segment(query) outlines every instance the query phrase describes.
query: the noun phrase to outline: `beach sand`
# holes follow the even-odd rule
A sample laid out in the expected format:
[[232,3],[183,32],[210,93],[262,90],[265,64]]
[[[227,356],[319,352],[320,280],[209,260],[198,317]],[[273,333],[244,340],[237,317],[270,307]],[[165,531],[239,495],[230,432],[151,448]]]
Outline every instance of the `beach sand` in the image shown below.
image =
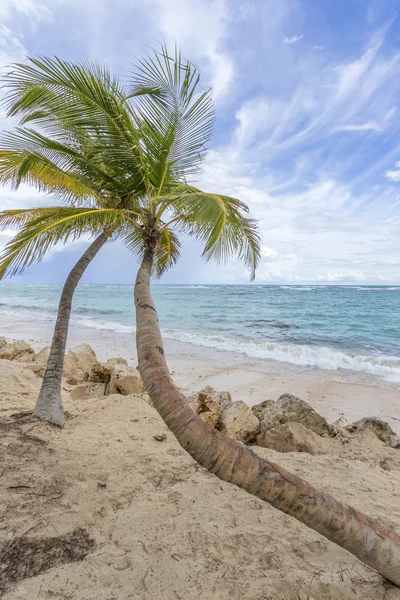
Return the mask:
[[[30,414],[42,381],[22,364],[0,360],[0,593],[7,600],[80,600],[326,600],[373,599],[400,600],[400,592],[354,558],[302,524],[204,471],[182,450],[154,409],[138,396],[114,395],[99,399],[69,400],[69,386],[64,385],[63,402],[68,418],[63,431],[31,419]],[[251,405],[289,392],[307,401],[331,422],[342,416],[348,423],[366,416],[381,416],[400,434],[400,391],[392,384],[358,380],[359,374],[328,371],[249,359],[242,355],[166,341],[166,355],[175,381],[187,395],[209,385]],[[389,447],[368,432],[345,439],[329,439],[329,452],[316,456],[305,453],[279,453],[269,449],[253,447],[254,451],[371,516],[389,522],[400,532],[400,450]],[[133,336],[71,329],[70,346],[89,341],[101,360],[120,355],[136,366]],[[3,323],[0,332],[8,337],[29,339],[37,349],[49,343],[51,331],[23,323]],[[165,433],[166,439],[160,443],[153,436]],[[2,573],[8,573],[8,584],[2,583]],[[6,565],[10,552],[13,556],[12,567]]]
[[[358,562],[354,557],[296,521],[235,487],[220,481],[200,467],[183,451],[154,410],[139,397],[116,395],[72,403],[64,390],[64,402],[68,417],[65,429],[60,430],[23,416],[11,417],[11,413],[32,409],[41,381],[21,364],[0,361],[0,390],[2,401],[0,424],[0,564],[0,572],[15,578],[4,589],[4,600],[129,600],[328,600],[373,599],[400,600],[400,590],[384,583],[378,575]],[[301,453],[280,454],[271,450],[254,447],[255,451],[368,514],[390,522],[400,531],[400,451],[387,447],[374,436],[354,437],[347,445],[335,439],[328,454],[317,456]],[[3,548],[13,552],[12,567],[7,566]],[[160,443],[153,436],[165,433],[166,439]]]

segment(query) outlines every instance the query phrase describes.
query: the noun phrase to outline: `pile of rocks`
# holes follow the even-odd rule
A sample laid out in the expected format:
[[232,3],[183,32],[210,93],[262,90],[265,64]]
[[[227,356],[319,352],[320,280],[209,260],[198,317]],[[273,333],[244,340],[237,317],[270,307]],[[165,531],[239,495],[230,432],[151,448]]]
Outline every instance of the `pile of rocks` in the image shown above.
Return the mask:
[[33,360],[35,353],[32,347],[26,342],[22,340],[11,341],[7,341],[6,337],[0,337],[0,359],[2,359],[19,362],[28,362]]
[[[84,382],[76,386],[71,392],[71,398],[75,400],[87,397],[96,397],[107,396],[112,394],[133,395],[144,394],[145,390],[141,377],[137,369],[128,365],[126,360],[119,358],[111,358],[104,363],[99,362],[95,359],[92,363],[89,370],[85,373]],[[76,383],[76,369],[72,375],[67,369],[67,382],[72,383]]]
[[208,387],[187,399],[193,409],[201,418],[220,431],[236,440],[245,444],[254,444],[280,452],[305,452],[313,455],[329,453],[329,438],[339,436],[347,437],[354,433],[371,432],[387,445],[393,448],[400,448],[400,437],[395,434],[388,424],[376,418],[365,418],[348,426],[338,423],[331,425],[306,402],[290,394],[282,394],[277,401],[267,400],[251,408],[243,402],[232,402],[229,392],[218,392]]

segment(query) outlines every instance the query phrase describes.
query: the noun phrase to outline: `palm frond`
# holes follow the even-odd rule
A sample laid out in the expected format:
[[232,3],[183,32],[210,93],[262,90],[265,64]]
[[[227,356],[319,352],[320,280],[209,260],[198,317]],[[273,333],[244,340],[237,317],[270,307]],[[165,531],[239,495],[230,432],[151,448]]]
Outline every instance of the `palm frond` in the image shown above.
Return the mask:
[[260,240],[256,221],[243,216],[248,212],[248,207],[238,199],[223,195],[203,192],[188,185],[180,194],[167,196],[159,199],[159,208],[160,214],[166,206],[171,216],[170,225],[174,224],[178,230],[187,232],[204,243],[203,257],[207,260],[213,258],[220,262],[225,261],[231,257],[236,256],[244,261],[251,273],[251,278],[254,279],[256,269],[260,256]]
[[[6,275],[14,275],[19,274],[28,266],[35,262],[40,261],[52,246],[59,242],[73,241],[85,234],[95,235],[107,229],[114,231],[128,222],[124,211],[113,209],[94,209],[70,207],[51,207],[44,209],[32,209],[32,219],[26,219],[21,230],[5,247],[0,257],[0,279]],[[13,211],[3,211],[4,223],[8,215],[10,220],[14,219],[14,225],[20,216]]]
[[166,227],[161,230],[160,238],[156,247],[154,255],[154,271],[158,279],[170,268],[176,264],[180,256],[180,249],[181,245],[178,237],[170,228]]
[[140,118],[138,126],[142,134],[143,146],[149,167],[148,174],[153,186],[159,192],[170,179],[184,178],[197,172],[206,151],[206,145],[212,134],[214,114],[210,90],[201,91],[199,85],[199,77],[196,67],[183,59],[177,47],[173,59],[169,56],[166,46],[162,45],[160,53],[155,52],[139,62],[137,73],[134,77],[130,97],[136,99],[136,109]]
[[19,116],[22,124],[33,123],[40,126],[41,130],[54,139],[66,143],[82,144],[89,140],[96,140],[103,149],[107,148],[108,157],[116,163],[122,162],[127,165],[127,171],[131,172],[141,168],[140,137],[133,117],[132,108],[120,83],[108,71],[105,67],[88,61],[72,63],[55,58],[38,57],[29,59],[25,64],[14,64],[4,78],[4,87],[8,90],[4,102],[9,116]]
[[51,126],[60,121],[64,127],[93,129],[97,131],[102,129],[108,132],[114,130],[131,142],[130,134],[135,135],[123,88],[104,66],[88,61],[73,63],[54,57],[28,58],[28,62],[14,64],[4,78],[4,86],[8,91],[3,102],[9,116],[21,116],[22,122],[37,121],[43,126]]

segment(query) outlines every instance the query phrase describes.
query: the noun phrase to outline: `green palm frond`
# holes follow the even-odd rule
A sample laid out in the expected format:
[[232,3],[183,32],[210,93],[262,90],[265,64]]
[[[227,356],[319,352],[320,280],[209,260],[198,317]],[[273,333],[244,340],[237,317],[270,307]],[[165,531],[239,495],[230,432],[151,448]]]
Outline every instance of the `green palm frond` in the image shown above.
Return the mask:
[[159,278],[170,268],[176,264],[180,256],[180,249],[181,245],[178,237],[170,228],[166,227],[161,230],[160,238],[155,249],[154,258],[154,270],[157,277]]
[[4,87],[8,90],[4,102],[9,116],[21,116],[23,122],[38,121],[42,127],[53,127],[55,123],[62,123],[63,128],[84,129],[109,132],[113,130],[130,142],[135,138],[135,133],[129,113],[129,106],[126,101],[123,88],[104,66],[88,61],[73,63],[61,60],[58,58],[38,57],[29,59],[26,63],[14,64],[4,78]]
[[0,183],[10,183],[15,189],[23,182],[34,186],[39,190],[55,194],[61,199],[68,202],[74,199],[85,199],[92,198],[101,203],[111,197],[115,198],[133,194],[146,193],[139,165],[130,159],[128,165],[111,154],[108,148],[96,143],[90,142],[82,149],[75,144],[68,144],[45,136],[35,130],[24,128],[17,128],[12,132],[4,133],[0,138]]
[[187,232],[201,241],[204,245],[203,257],[207,260],[213,258],[220,262],[225,261],[231,257],[236,256],[244,261],[251,271],[251,278],[254,279],[256,269],[260,256],[260,241],[257,224],[255,221],[244,216],[248,211],[248,207],[238,199],[223,195],[207,193],[190,186],[186,186],[186,192],[182,191],[180,194],[168,196],[159,199],[159,209],[160,215],[166,206],[172,217],[170,223],[180,230]]
[[8,90],[4,102],[9,116],[19,116],[22,124],[33,123],[37,125],[50,137],[70,146],[81,147],[88,141],[92,145],[97,141],[100,152],[107,149],[108,160],[113,160],[116,165],[122,163],[126,167],[125,172],[132,172],[142,168],[142,155],[140,149],[140,139],[131,106],[121,85],[104,67],[90,62],[72,63],[55,58],[39,58],[29,58],[27,63],[14,65],[4,78],[4,87]]
[[160,53],[155,52],[141,61],[138,66],[138,72],[134,77],[130,96],[136,99],[136,109],[140,117],[138,126],[141,131],[148,167],[148,175],[154,188],[159,193],[172,180],[186,177],[198,171],[213,129],[214,113],[210,90],[201,91],[199,85],[199,76],[195,66],[184,60],[176,47],[173,59],[169,55],[166,47],[162,45]]
[[31,218],[22,213],[18,216],[17,211],[4,211],[0,216],[0,222],[5,223],[8,217],[12,225],[21,224],[24,218],[23,227],[19,232],[5,247],[0,257],[0,279],[6,275],[14,275],[19,274],[28,266],[35,262],[40,261],[51,247],[58,242],[74,241],[85,234],[95,235],[105,230],[115,231],[122,225],[126,225],[127,222],[134,223],[135,214],[131,211],[125,211],[113,209],[96,209],[68,207],[31,208]]

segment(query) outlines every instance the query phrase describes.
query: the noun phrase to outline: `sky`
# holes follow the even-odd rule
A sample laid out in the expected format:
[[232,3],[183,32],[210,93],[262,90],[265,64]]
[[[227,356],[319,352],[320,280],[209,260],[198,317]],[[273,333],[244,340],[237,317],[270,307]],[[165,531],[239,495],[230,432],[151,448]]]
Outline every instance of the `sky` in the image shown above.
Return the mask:
[[[204,87],[212,86],[216,112],[215,131],[203,169],[194,183],[205,190],[238,197],[249,205],[251,214],[259,220],[262,243],[262,258],[255,283],[385,284],[400,283],[400,16],[396,0],[83,0],[0,0],[0,68],[31,55],[55,55],[68,60],[88,58],[107,64],[114,73],[123,75],[142,54],[164,40],[171,48],[176,41],[185,56],[199,67]],[[244,265],[234,260],[223,266],[201,261],[201,246],[185,238],[180,263],[163,277],[161,283],[242,284],[249,282]],[[85,283],[132,283],[138,266],[118,241],[103,248],[83,277]],[[61,283],[89,242],[85,239],[64,247],[55,247],[42,263],[28,268],[23,275],[12,280],[18,283]],[[53,201],[24,186],[15,192],[0,188],[0,209],[48,204]],[[11,239],[13,231],[0,232],[0,248]],[[9,129],[14,123],[5,118],[4,111],[0,113],[0,127]]]

